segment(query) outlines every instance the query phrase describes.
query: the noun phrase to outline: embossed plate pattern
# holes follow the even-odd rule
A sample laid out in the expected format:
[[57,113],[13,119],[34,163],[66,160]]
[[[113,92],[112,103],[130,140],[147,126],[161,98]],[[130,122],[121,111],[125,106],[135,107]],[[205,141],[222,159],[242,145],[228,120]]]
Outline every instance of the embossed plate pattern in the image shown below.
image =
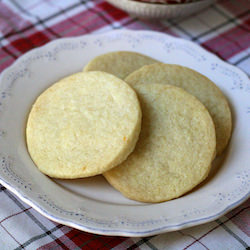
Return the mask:
[[[25,202],[50,219],[88,232],[107,235],[146,236],[180,229],[204,223],[215,219],[237,206],[249,197],[250,179],[249,181],[250,143],[250,85],[248,77],[240,70],[226,63],[193,43],[161,33],[146,31],[132,31],[123,30],[102,34],[60,39],[49,43],[43,47],[35,49],[22,56],[11,66],[0,75],[0,183],[5,186]],[[208,180],[191,192],[180,198],[159,204],[146,204],[128,200],[111,187],[107,183],[101,176],[70,181],[60,181],[51,179],[39,172],[28,155],[25,140],[25,128],[27,116],[33,102],[40,93],[54,82],[67,75],[81,70],[88,61],[99,54],[119,50],[128,50],[146,54],[163,62],[179,64],[195,69],[208,77],[217,84],[228,98],[233,111],[234,125],[232,137],[229,147],[222,157],[216,160]]]

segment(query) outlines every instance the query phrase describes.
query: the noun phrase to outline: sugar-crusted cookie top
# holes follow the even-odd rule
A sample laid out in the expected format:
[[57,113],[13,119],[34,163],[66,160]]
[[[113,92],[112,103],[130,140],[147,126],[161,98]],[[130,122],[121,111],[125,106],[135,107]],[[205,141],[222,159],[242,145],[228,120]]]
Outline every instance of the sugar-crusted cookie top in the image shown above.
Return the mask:
[[208,110],[213,119],[215,125],[217,142],[217,155],[221,154],[227,145],[231,136],[232,122],[231,113],[229,105],[226,98],[217,86],[211,81],[206,77],[199,73],[193,70],[183,66],[159,63],[145,66],[130,75],[124,80],[132,86],[144,83],[144,84],[153,83],[170,84],[182,88],[199,99],[205,106]]
[[112,52],[101,55],[96,57],[87,64],[84,68],[84,72],[91,71],[102,71],[113,74],[121,79],[123,79],[131,73],[136,70],[145,65],[153,64],[154,63],[158,62],[158,61],[154,59],[149,57],[135,52],[123,51],[119,51],[117,52]]
[[189,191],[207,177],[215,151],[216,144],[215,131],[213,121],[205,107],[194,97],[183,90],[174,86],[159,84],[137,84],[134,87],[137,92],[141,105],[143,115],[141,133],[135,149],[125,161],[117,167],[103,174],[109,182],[113,186],[130,199],[147,202],[160,202],[176,198]]
[[103,172],[115,166],[123,161],[134,148],[140,131],[141,117],[141,111],[138,99],[133,89],[123,81],[109,74],[102,72],[91,72],[85,73],[81,72],[67,77],[56,83],[42,93],[35,102],[29,115],[26,132],[28,150],[34,162],[42,172],[50,176],[60,178],[74,178],[92,176]]

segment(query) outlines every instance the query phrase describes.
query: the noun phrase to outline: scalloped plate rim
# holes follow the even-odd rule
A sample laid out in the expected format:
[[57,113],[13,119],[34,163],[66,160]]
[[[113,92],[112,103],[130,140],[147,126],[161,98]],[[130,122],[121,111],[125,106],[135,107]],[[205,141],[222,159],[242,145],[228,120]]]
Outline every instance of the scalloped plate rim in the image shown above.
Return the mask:
[[[174,231],[201,224],[215,220],[242,203],[247,200],[250,194],[250,190],[244,197],[241,197],[235,202],[227,206],[219,212],[214,215],[211,215],[206,217],[177,224],[168,226],[167,225],[162,227],[144,231],[143,230],[135,232],[131,231],[110,229],[101,229],[90,227],[80,224],[78,224],[69,220],[65,220],[55,215],[56,213],[49,212],[41,206],[35,201],[30,200],[26,193],[19,188],[12,185],[6,181],[0,176],[0,183],[17,196],[23,201],[32,207],[40,213],[53,221],[67,225],[71,227],[79,229],[87,232],[100,234],[105,235],[128,236],[148,236],[166,232]],[[133,31],[124,29],[126,30],[121,30],[111,31],[104,33],[90,34],[74,37],[61,38],[51,41],[44,45],[40,47],[32,49],[17,59],[8,67],[1,72],[0,79],[0,85],[4,75],[18,64],[27,57],[39,50],[48,48],[59,41],[68,41],[76,40],[87,37],[94,37],[107,36],[113,33],[139,33],[137,32],[163,35],[169,38],[187,43],[191,46],[195,47],[210,57],[214,57],[214,59],[227,67],[229,67],[235,71],[239,72],[243,76],[247,78],[245,73],[236,67],[228,63],[223,61],[217,56],[207,51],[200,46],[190,41],[180,38],[174,37],[170,35],[159,32],[151,31]]]
[[197,226],[206,223],[214,221],[241,204],[249,198],[250,192],[249,192],[242,198],[235,203],[231,204],[221,211],[215,215],[212,215],[204,218],[198,219],[191,221],[185,222],[171,226],[167,226],[145,231],[135,232],[128,231],[124,230],[116,230],[112,229],[108,230],[101,229],[90,227],[63,219],[53,215],[49,213],[35,202],[30,200],[29,198],[22,194],[22,191],[19,191],[3,180],[0,175],[0,184],[1,184],[18,197],[24,202],[29,205],[42,215],[51,220],[58,223],[77,229],[90,233],[98,234],[102,235],[111,236],[115,236],[138,237],[144,237],[180,230],[194,226]]

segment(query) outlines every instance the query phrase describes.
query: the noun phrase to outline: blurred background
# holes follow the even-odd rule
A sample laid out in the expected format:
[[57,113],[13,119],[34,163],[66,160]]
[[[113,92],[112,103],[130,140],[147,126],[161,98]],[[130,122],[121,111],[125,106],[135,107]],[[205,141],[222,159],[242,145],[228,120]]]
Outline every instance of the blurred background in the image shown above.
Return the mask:
[[[166,33],[193,41],[222,58],[250,73],[249,61],[250,27],[250,1],[246,0],[221,0],[209,6],[197,6],[186,7],[180,13],[178,9],[184,4],[170,4],[166,7],[165,4],[153,4],[158,6],[150,13],[147,12],[149,8],[137,6],[138,2],[127,0],[110,0],[125,9],[124,4],[128,7],[128,3],[136,4],[136,7],[132,6],[134,11],[142,9],[142,13],[137,13],[142,19],[130,15],[126,12],[111,5],[109,2],[101,0],[65,0],[61,1],[45,0],[26,0],[22,1],[14,0],[4,0],[0,2],[0,44],[1,48],[0,57],[0,71],[10,64],[19,56],[32,48],[40,46],[51,40],[63,37],[77,36],[89,33],[98,33],[116,29],[150,30],[154,30]],[[154,16],[154,10],[157,14],[157,8],[173,8],[171,11],[164,9],[160,16],[162,19],[153,20],[145,19]],[[204,2],[211,3],[215,1],[199,0],[195,0],[193,4]],[[187,17],[181,17],[193,11],[194,8],[196,12]],[[170,0],[171,3],[187,1],[185,0]],[[151,1],[157,1],[164,2],[167,0],[144,0],[144,2]],[[174,15],[174,19],[166,19]]]

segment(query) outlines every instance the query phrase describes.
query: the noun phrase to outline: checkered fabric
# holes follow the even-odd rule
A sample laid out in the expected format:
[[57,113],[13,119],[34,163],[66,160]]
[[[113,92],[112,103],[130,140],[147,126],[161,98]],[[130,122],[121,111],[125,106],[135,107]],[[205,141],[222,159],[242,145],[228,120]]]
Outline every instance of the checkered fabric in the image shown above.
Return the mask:
[[[197,14],[187,18],[178,20],[154,22],[139,20],[131,17],[124,12],[115,8],[103,0],[64,0],[60,1],[46,0],[26,0],[22,1],[14,0],[2,0],[0,4],[0,72],[13,63],[15,59],[31,49],[42,45],[54,39],[93,33],[98,33],[115,29],[154,30],[191,40],[250,74],[250,2],[246,0],[222,0]],[[183,230],[150,237],[140,238],[109,237],[96,235],[83,232],[52,222],[39,214],[35,210],[18,199],[4,187],[0,185],[0,249],[96,249],[213,249],[247,249],[250,244],[250,219],[249,212],[250,200],[219,219],[213,222]]]
[[198,1],[200,0],[132,0],[130,1],[135,1],[149,3],[166,4],[164,3],[171,4],[186,3]]

